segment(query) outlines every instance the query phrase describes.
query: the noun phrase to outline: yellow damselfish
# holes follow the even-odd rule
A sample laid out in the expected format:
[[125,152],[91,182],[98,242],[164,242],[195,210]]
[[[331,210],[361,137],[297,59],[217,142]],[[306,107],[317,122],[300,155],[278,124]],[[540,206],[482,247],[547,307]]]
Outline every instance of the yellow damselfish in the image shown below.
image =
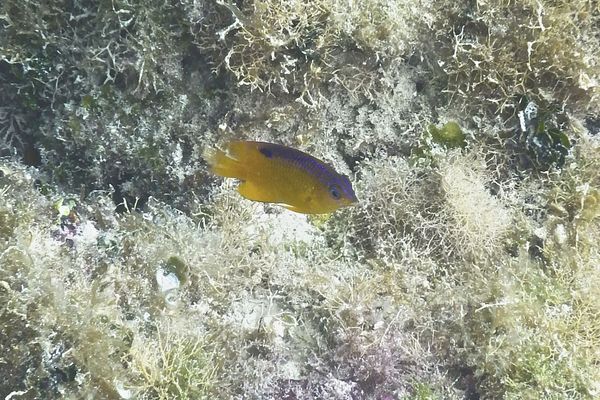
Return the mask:
[[337,173],[331,166],[301,151],[288,147],[272,143],[248,141],[232,141],[227,144],[225,151],[217,150],[208,158],[211,169],[215,174],[225,177],[238,178],[241,182],[237,189],[241,195],[250,200],[280,204],[294,212],[313,214],[331,213],[341,207],[348,206],[358,201],[348,177]]

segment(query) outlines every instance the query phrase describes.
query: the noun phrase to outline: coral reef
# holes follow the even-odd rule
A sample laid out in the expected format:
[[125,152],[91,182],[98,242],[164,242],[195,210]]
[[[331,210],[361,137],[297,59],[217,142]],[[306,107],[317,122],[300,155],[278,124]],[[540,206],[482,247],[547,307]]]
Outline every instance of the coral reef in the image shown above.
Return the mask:
[[[0,399],[106,398],[111,399],[396,399],[591,399],[600,397],[600,267],[599,5],[592,1],[362,1],[202,1],[76,0],[72,1],[3,0],[0,9]],[[359,203],[325,217],[295,214],[274,205],[252,202],[236,195],[235,183],[210,175],[203,154],[231,139],[263,140],[296,147],[330,163],[353,181]]]

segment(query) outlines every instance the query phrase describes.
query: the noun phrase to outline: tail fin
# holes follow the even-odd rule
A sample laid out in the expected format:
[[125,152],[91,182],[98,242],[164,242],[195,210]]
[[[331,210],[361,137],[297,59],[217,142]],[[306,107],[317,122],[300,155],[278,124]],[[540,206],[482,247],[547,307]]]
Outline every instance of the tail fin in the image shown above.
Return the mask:
[[207,152],[204,155],[211,168],[212,172],[219,176],[235,178],[242,180],[246,180],[246,169],[241,161],[234,158],[228,153],[218,149],[213,151]]

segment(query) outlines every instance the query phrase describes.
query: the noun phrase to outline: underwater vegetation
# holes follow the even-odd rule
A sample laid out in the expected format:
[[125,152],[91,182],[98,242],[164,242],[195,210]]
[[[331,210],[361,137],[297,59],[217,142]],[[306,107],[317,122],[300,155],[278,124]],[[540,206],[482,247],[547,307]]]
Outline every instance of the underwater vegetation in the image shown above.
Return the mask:
[[462,131],[459,125],[455,121],[450,121],[445,124],[440,128],[438,128],[434,125],[430,125],[428,128],[428,132],[431,136],[434,142],[450,147],[464,147],[466,144],[465,135]]
[[[382,1],[308,0],[199,1],[79,0],[71,1],[5,0],[0,3],[0,399],[284,399],[288,400],[589,399],[600,398],[600,144],[599,125],[600,6],[594,1]],[[328,172],[320,194],[350,201],[318,203],[328,215],[305,215],[273,205],[264,185],[242,198],[236,181],[215,176],[203,155],[227,143],[270,143],[250,161],[252,172],[271,170],[271,183],[293,179],[297,186],[283,203],[309,210],[296,196],[316,176],[270,163],[294,154]],[[244,177],[222,157],[211,168],[221,176]]]

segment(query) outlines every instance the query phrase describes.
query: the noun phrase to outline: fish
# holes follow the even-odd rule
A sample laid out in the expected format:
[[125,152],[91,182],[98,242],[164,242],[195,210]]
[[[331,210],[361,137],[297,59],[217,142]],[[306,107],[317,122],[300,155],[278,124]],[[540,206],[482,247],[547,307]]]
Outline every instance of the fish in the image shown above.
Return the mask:
[[329,214],[343,207],[354,205],[358,200],[348,177],[338,173],[328,164],[302,151],[279,144],[255,141],[229,141],[223,150],[217,149],[209,155],[207,160],[213,173],[223,177],[239,179],[240,183],[237,189],[241,196],[254,201],[278,204],[294,212],[308,214]]

